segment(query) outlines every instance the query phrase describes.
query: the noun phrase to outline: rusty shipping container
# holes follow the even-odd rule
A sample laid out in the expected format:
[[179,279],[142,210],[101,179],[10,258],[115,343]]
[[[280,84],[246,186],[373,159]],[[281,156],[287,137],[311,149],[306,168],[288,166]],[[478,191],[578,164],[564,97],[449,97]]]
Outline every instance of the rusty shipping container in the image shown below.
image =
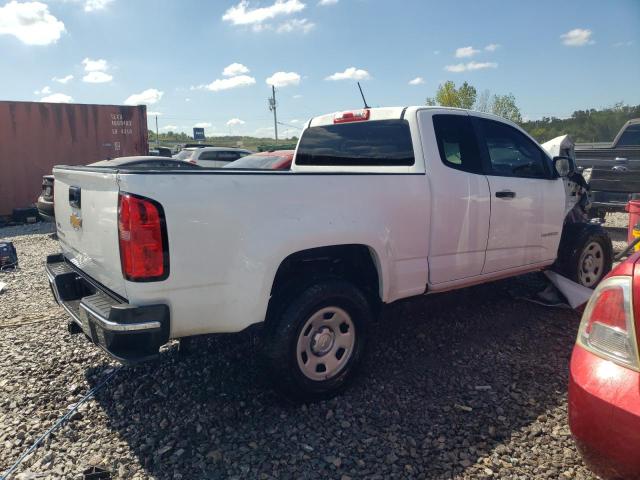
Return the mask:
[[101,160],[123,156],[148,154],[148,140],[146,106],[130,106],[0,101],[0,215],[10,215],[13,209],[33,205],[40,193],[43,175],[50,174],[55,164],[82,165]]

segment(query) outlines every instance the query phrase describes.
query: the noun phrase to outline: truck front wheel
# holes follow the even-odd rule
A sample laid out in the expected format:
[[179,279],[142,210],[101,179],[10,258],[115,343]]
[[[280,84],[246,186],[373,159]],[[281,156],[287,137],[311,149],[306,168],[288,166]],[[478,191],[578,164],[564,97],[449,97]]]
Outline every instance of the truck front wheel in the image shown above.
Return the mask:
[[363,293],[355,285],[340,279],[327,279],[314,284],[283,301],[280,306],[274,309],[273,317],[268,319],[265,331],[265,354],[270,372],[277,388],[288,397],[300,401],[312,401],[329,398],[345,388],[352,379],[364,353],[367,325],[371,317],[371,310]]
[[585,287],[594,288],[612,268],[613,258],[613,252],[611,239],[601,225],[578,223],[566,225],[561,240],[558,257],[554,269],[571,280]]

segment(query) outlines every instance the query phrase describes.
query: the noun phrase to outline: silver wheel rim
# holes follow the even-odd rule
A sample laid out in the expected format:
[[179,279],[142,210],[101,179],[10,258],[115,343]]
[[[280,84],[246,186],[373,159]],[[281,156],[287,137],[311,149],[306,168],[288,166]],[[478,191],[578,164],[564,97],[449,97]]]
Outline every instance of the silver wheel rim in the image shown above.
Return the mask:
[[604,268],[604,252],[600,244],[596,242],[591,242],[586,247],[581,254],[579,262],[579,276],[580,284],[587,287],[592,287],[596,285],[602,276]]
[[298,337],[296,355],[299,368],[306,378],[316,381],[330,380],[343,370],[353,353],[356,336],[355,326],[349,314],[339,307],[329,306],[321,309],[311,315],[302,328]]

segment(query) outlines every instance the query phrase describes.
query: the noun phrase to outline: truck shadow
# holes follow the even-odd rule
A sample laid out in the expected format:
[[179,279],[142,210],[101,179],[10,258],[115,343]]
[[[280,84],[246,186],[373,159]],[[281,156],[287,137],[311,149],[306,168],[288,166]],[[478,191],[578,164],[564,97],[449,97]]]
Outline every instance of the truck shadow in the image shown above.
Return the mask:
[[[573,311],[549,309],[513,299],[539,290],[545,283],[535,274],[445,294],[407,301],[387,307],[370,332],[369,352],[358,382],[338,398],[306,406],[289,404],[272,392],[261,365],[254,334],[203,338],[195,352],[183,359],[174,351],[166,352],[158,362],[123,370],[114,382],[96,397],[108,417],[109,427],[127,442],[148,475],[158,479],[183,478],[339,478],[343,475],[368,476],[416,475],[423,471],[427,478],[448,478],[457,475],[539,417],[565,401],[569,359],[579,319]],[[91,382],[97,372],[86,371]]]

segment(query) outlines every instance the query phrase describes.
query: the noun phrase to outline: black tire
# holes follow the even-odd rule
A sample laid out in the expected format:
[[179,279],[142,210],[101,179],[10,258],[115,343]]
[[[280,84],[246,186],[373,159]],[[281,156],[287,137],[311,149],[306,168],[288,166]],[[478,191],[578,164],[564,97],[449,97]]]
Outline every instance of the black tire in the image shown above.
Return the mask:
[[[298,291],[296,295],[287,295],[272,311],[265,328],[264,354],[270,374],[277,390],[286,397],[295,401],[310,402],[330,398],[346,388],[353,379],[364,354],[367,337],[367,328],[372,316],[370,306],[362,292],[354,285],[342,279],[315,280],[315,283]],[[334,309],[347,313],[355,331],[353,347],[349,351],[349,355],[344,361],[340,370],[328,379],[312,379],[307,376],[299,365],[299,357],[304,358],[298,350],[299,341],[310,340],[312,333],[307,325],[306,335],[301,330],[317,314],[325,309]],[[327,358],[333,352],[327,352]],[[314,356],[314,360],[318,360],[319,356]],[[337,342],[333,340],[332,345]]]
[[[565,225],[563,231],[558,254],[558,258],[553,269],[562,275],[577,283],[590,288],[594,288],[612,268],[613,260],[613,250],[611,240],[608,234],[600,225],[581,223]],[[585,263],[589,255],[602,267],[589,269]]]

